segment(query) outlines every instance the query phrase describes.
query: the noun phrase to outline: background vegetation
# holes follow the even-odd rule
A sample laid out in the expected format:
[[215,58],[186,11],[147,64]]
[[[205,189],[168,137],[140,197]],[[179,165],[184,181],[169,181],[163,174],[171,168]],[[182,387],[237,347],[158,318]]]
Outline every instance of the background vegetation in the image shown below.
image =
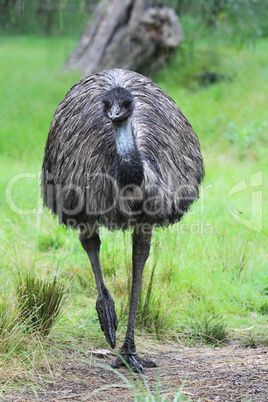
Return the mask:
[[[172,1],[179,12],[186,39],[167,67],[154,78],[159,85],[171,95],[191,122],[200,139],[206,165],[206,176],[199,201],[181,223],[165,230],[155,229],[151,255],[146,266],[138,318],[138,333],[143,335],[140,340],[151,337],[176,341],[216,343],[237,339],[241,344],[254,345],[267,342],[268,305],[267,212],[268,191],[267,186],[267,111],[268,75],[266,55],[268,51],[267,20],[264,16],[262,1]],[[0,232],[0,272],[1,276],[0,299],[0,341],[1,367],[5,367],[4,382],[20,377],[27,367],[31,369],[67,352],[68,348],[84,353],[92,346],[107,347],[99,325],[95,308],[96,292],[92,272],[86,255],[79,244],[77,234],[57,225],[56,219],[43,209],[38,187],[44,147],[52,116],[57,106],[68,90],[80,77],[79,73],[62,72],[61,66],[73,48],[90,15],[90,4],[85,1],[58,1],[49,26],[47,10],[38,13],[39,2],[1,1],[0,76],[1,93],[0,102],[0,208],[1,227]],[[114,297],[119,318],[118,343],[122,340],[126,324],[131,273],[131,242],[129,234],[111,233],[102,228],[102,242],[101,259],[106,283]],[[59,289],[71,293],[61,318],[44,340],[35,323],[30,332],[32,316],[25,316],[21,302],[22,292],[26,285],[22,278],[30,278],[33,284],[59,283]],[[262,198],[253,206],[255,216],[262,216],[263,227],[256,221],[249,227],[241,223],[243,218],[249,219],[252,213],[252,190],[262,192]],[[233,195],[230,205],[241,221],[233,218],[228,206],[228,195],[233,187],[245,179],[248,188]],[[262,175],[262,183],[255,189],[250,189],[250,177],[259,171]],[[206,73],[213,73],[216,81],[212,84]],[[38,312],[44,304],[40,304],[32,309]],[[8,367],[13,368],[11,378]]]

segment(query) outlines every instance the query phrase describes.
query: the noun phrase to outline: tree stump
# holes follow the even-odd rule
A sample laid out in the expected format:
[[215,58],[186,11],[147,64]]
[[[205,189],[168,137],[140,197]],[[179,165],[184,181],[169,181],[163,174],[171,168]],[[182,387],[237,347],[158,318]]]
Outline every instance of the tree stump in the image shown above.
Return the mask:
[[103,69],[120,68],[133,70],[147,75],[151,75],[158,69],[163,66],[182,40],[182,29],[177,16],[172,8],[164,7],[156,7],[154,0],[123,0],[102,0],[96,8],[94,15],[94,19],[90,21],[77,46],[66,62],[65,67],[70,70],[80,70],[85,74],[89,74]]

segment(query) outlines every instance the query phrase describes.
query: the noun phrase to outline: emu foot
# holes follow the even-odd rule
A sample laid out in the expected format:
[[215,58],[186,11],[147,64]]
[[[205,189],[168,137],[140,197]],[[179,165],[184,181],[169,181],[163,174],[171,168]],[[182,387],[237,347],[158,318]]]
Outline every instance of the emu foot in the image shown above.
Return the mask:
[[144,367],[152,368],[153,367],[157,367],[157,365],[154,361],[150,360],[140,357],[137,353],[129,354],[125,354],[122,352],[115,360],[112,364],[112,368],[118,368],[126,364],[135,372],[143,374],[144,372]]
[[115,348],[116,342],[116,331],[118,323],[113,300],[108,290],[103,287],[97,299],[96,306],[97,311],[101,328],[104,333],[106,339],[112,348]]

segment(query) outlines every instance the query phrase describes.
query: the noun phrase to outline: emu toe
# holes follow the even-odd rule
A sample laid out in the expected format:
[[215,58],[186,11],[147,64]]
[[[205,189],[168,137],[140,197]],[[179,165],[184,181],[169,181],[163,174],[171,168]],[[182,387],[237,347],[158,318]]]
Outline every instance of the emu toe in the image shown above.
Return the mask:
[[96,306],[97,311],[101,328],[105,335],[105,338],[112,348],[115,348],[116,342],[116,331],[118,323],[113,300],[110,295],[110,294],[106,288],[105,291],[100,294],[97,299]]
[[157,365],[154,361],[150,360],[141,357],[136,353],[132,353],[134,354],[120,354],[115,360],[112,364],[112,368],[118,368],[124,365],[127,365],[135,372],[143,374],[144,372],[144,367],[146,368],[150,368],[157,367]]

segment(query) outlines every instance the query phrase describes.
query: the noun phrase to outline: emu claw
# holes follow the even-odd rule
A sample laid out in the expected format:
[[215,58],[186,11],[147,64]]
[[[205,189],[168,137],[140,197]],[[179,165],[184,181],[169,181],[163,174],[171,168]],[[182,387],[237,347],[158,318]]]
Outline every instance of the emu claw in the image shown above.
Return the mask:
[[143,374],[144,372],[144,367],[152,368],[153,367],[157,367],[157,365],[154,361],[142,358],[136,353],[132,353],[134,354],[122,354],[118,356],[112,364],[112,368],[118,368],[126,364],[135,372]]
[[96,306],[97,311],[101,328],[105,335],[105,338],[112,348],[115,348],[116,342],[116,331],[118,323],[113,300],[109,292],[106,288],[103,288],[97,299]]

